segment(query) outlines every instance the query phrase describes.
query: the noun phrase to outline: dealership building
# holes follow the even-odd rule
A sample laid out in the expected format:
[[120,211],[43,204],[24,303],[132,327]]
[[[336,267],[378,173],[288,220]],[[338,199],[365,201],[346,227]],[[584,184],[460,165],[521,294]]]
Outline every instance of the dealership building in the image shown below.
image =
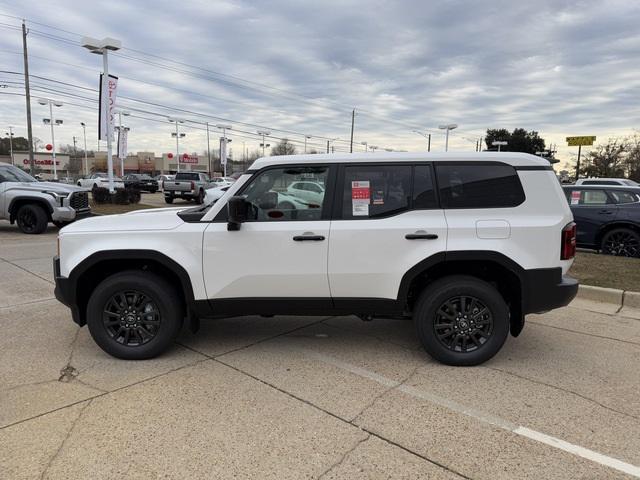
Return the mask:
[[[175,173],[178,169],[179,164],[179,171],[190,171],[209,172],[208,159],[200,156],[195,153],[189,154],[181,154],[177,163],[175,154],[166,153],[159,157],[153,152],[138,152],[134,154],[129,154],[124,161],[124,174],[131,173],[145,173],[152,175]],[[56,153],[56,169],[59,177],[85,175],[85,162],[84,157],[79,157],[74,169],[69,155]],[[53,176],[53,157],[51,152],[36,152],[33,157],[38,171],[43,177],[48,178]],[[90,172],[107,172],[107,152],[95,152],[95,156],[88,156],[86,169]],[[14,165],[29,171],[29,157],[28,152],[14,152]],[[113,155],[113,165],[116,175],[122,176],[121,160]],[[1,155],[0,159],[1,163],[12,163],[10,155]]]

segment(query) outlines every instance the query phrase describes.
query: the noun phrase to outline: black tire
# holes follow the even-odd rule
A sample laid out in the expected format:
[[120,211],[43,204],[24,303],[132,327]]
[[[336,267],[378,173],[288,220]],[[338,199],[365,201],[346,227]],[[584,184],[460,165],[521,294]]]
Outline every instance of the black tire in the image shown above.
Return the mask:
[[79,187],[83,186],[81,184],[81,182],[77,182],[77,186]]
[[172,204],[174,200],[174,197],[172,196],[166,196],[165,194],[165,202],[168,204]]
[[157,192],[157,189],[151,189],[150,188],[149,193],[154,194]]
[[16,213],[16,222],[21,232],[27,234],[41,234],[46,230],[48,222],[48,216],[44,209],[40,205],[34,204],[25,204],[20,207]]
[[[509,333],[509,308],[501,295],[491,284],[471,276],[456,275],[443,278],[434,282],[423,291],[414,309],[413,316],[419,338],[425,350],[435,359],[447,365],[460,366],[471,366],[480,364],[490,359],[501,349]],[[466,333],[460,335],[460,330]]]
[[198,194],[195,200],[197,204],[203,204],[204,202],[205,195],[204,190],[200,189]]
[[640,234],[631,229],[623,228],[616,228],[606,233],[602,239],[601,248],[602,253],[612,255],[630,257],[640,257]]
[[175,289],[161,277],[153,273],[140,271],[125,271],[109,277],[100,283],[93,292],[87,305],[87,324],[94,341],[107,353],[115,357],[128,360],[137,360],[153,358],[164,352],[172,345],[182,326],[183,315],[181,299]]

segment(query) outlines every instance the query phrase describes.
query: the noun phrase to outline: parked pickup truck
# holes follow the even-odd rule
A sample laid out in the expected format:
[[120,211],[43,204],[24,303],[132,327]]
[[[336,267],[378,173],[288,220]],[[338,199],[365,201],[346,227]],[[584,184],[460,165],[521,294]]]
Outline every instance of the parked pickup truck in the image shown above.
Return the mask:
[[207,174],[196,172],[178,172],[175,176],[174,180],[163,182],[163,186],[165,198],[165,202],[169,204],[173,203],[174,198],[180,198],[190,200],[194,200],[201,205],[204,201],[206,189],[210,187],[211,181]]
[[40,182],[30,175],[17,167],[6,164],[0,164],[0,219],[7,219],[12,224],[17,223],[19,230],[27,234],[39,234],[45,231],[49,222],[61,227],[75,220],[90,215],[88,189],[55,182]]

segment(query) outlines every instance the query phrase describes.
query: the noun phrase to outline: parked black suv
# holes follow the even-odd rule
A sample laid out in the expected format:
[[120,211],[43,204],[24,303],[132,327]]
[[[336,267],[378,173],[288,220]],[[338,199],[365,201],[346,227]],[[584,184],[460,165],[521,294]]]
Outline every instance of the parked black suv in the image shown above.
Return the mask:
[[146,174],[128,174],[124,176],[123,180],[126,188],[136,188],[142,191],[147,191],[151,193],[155,193],[159,188],[157,180]]
[[632,257],[640,257],[640,187],[632,187],[601,185],[573,185],[563,187],[577,226],[577,245],[581,247],[596,249],[608,254]]

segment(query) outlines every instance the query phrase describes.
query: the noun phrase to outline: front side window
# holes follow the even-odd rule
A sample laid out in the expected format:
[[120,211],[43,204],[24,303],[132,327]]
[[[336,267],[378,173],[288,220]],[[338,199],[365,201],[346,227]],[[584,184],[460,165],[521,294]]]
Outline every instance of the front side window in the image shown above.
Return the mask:
[[517,173],[513,166],[502,164],[468,164],[460,163],[440,165],[436,164],[436,172],[440,193],[442,208],[459,209],[500,208],[516,207],[525,201],[524,192]]
[[323,193],[327,182],[329,169],[327,166],[307,166],[305,167],[285,167],[266,170],[256,176],[242,193],[251,205],[251,210],[249,214],[249,221],[310,221],[321,220],[323,207],[325,202],[324,193],[314,195],[312,199],[305,191],[292,188],[302,179],[310,179],[323,187]]
[[604,205],[611,203],[605,191],[597,189],[573,189],[568,191],[567,198],[570,205],[575,206]]
[[374,166],[345,166],[345,171],[343,191],[342,214],[342,219],[355,219],[378,218],[394,215],[410,209],[411,192],[412,167],[408,165],[376,165]]

